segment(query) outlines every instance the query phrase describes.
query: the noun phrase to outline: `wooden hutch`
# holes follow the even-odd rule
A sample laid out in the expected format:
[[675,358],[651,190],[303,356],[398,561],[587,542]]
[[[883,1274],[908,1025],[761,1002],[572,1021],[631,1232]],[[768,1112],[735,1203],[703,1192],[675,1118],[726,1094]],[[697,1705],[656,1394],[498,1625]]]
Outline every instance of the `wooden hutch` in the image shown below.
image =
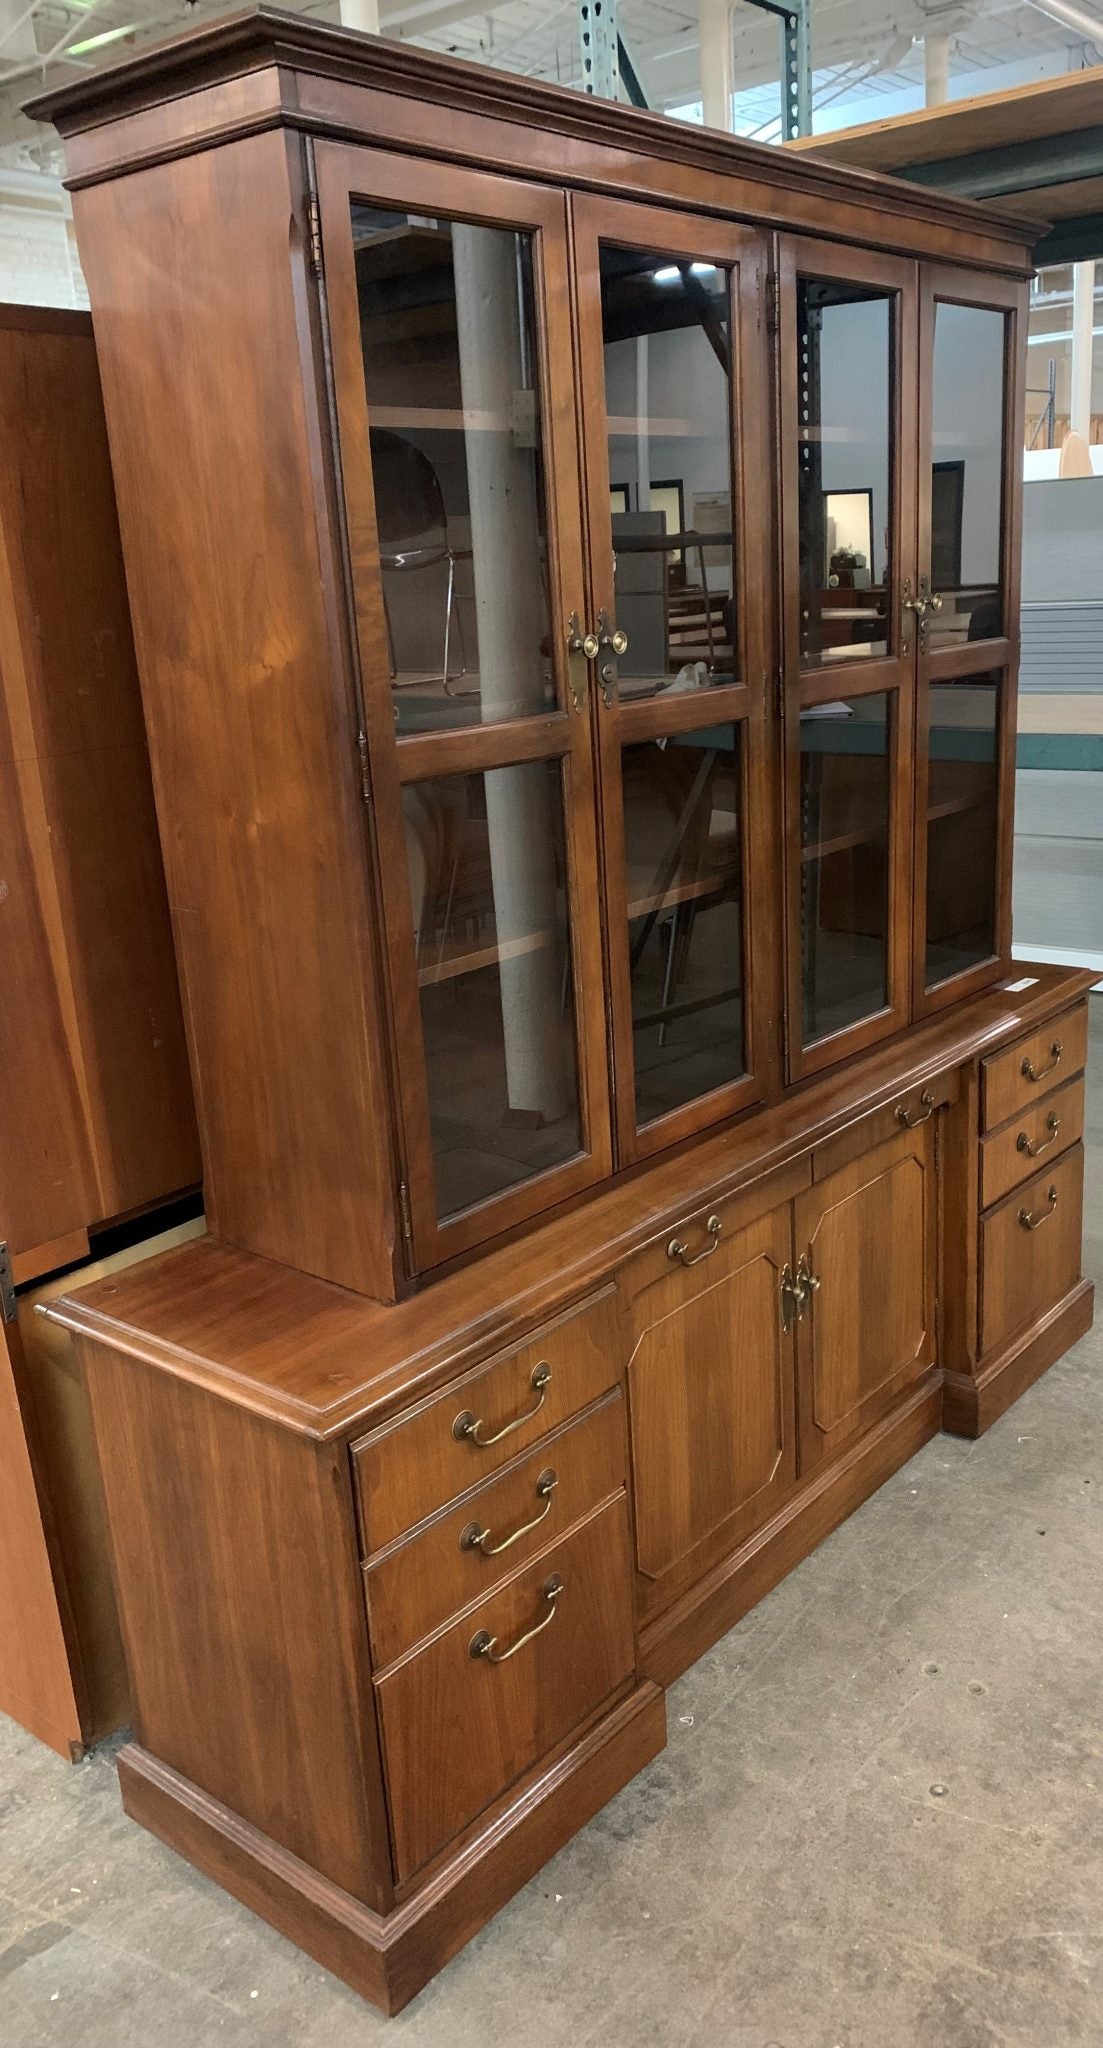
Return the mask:
[[92,298],[203,1144],[210,1236],[54,1306],[87,1357],[137,1715],[120,1767],[127,1809],[372,1999],[394,2011],[664,1742],[663,1688],[941,1425],[976,1434],[1089,1325],[1093,1297],[1079,1270],[1087,975],[1011,965],[1010,907],[1023,345],[1032,222],[269,10],[232,18],[36,103],[65,135],[79,244]]

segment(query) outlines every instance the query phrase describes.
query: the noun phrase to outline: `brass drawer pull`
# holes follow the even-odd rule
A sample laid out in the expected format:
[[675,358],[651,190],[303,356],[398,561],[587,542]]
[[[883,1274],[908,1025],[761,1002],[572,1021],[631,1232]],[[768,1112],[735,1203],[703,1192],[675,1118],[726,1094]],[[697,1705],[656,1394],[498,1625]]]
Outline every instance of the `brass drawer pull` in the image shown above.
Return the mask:
[[1061,1040],[1055,1038],[1050,1047],[1050,1061],[1048,1065],[1037,1070],[1028,1056],[1023,1058],[1020,1071],[1023,1077],[1035,1083],[1044,1078],[1056,1068],[1060,1061],[1063,1049]]
[[929,1119],[934,1110],[935,1100],[933,1093],[929,1090],[923,1090],[920,1099],[920,1112],[912,1116],[904,1103],[897,1105],[895,1112],[896,1119],[905,1129],[912,1129],[922,1124]]
[[472,1659],[484,1658],[492,1664],[501,1664],[509,1660],[551,1624],[555,1617],[557,1601],[565,1586],[561,1576],[554,1574],[544,1584],[543,1593],[550,1609],[542,1620],[524,1633],[506,1650],[498,1651],[496,1637],[486,1630],[480,1630],[473,1636],[469,1645],[469,1654]]
[[1029,1211],[1024,1208],[1018,1211],[1018,1221],[1024,1229],[1033,1231],[1040,1227],[1054,1212],[1058,1198],[1058,1190],[1055,1184],[1051,1184],[1047,1192],[1048,1207],[1043,1214],[1036,1217]]
[[494,1557],[506,1551],[521,1538],[537,1527],[550,1512],[553,1504],[552,1495],[558,1483],[556,1472],[550,1468],[540,1474],[536,1486],[537,1497],[544,1503],[536,1515],[495,1544],[490,1541],[491,1532],[474,1521],[467,1524],[459,1539],[461,1551],[479,1550],[486,1558]]
[[667,1258],[679,1261],[687,1268],[692,1267],[708,1258],[717,1249],[722,1231],[722,1219],[714,1214],[707,1219],[706,1228],[710,1242],[700,1251],[690,1257],[686,1244],[678,1238],[672,1238],[667,1247]]
[[1016,1149],[1030,1158],[1034,1158],[1046,1150],[1053,1142],[1059,1129],[1060,1119],[1055,1113],[1051,1112],[1046,1119],[1046,1128],[1049,1132],[1050,1136],[1041,1142],[1031,1141],[1026,1131],[1019,1132],[1016,1143]]
[[453,1436],[459,1441],[466,1440],[480,1448],[491,1447],[519,1428],[536,1414],[544,1404],[547,1388],[552,1376],[551,1369],[546,1361],[541,1361],[533,1369],[529,1383],[538,1396],[534,1404],[490,1436],[478,1434],[483,1428],[482,1421],[466,1410],[457,1415],[453,1424]]

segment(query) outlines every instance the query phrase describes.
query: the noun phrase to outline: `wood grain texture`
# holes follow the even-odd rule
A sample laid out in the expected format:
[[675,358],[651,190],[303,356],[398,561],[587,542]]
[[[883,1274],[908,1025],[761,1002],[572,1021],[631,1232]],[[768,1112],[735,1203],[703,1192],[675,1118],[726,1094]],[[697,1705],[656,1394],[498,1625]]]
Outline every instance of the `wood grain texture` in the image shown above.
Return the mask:
[[974,1373],[947,1372],[944,1376],[943,1405],[943,1427],[949,1432],[972,1438],[979,1437],[1093,1325],[1094,1283],[1083,1279],[996,1355],[985,1360]]
[[[629,1679],[635,1663],[627,1507],[623,1493],[551,1546],[377,1682],[397,1878],[406,1879]],[[470,1645],[481,1632],[489,1632],[500,1652],[517,1651],[500,1664],[470,1654]],[[546,1589],[557,1579],[563,1584],[552,1611]],[[539,1629],[526,1643],[519,1638]]]
[[[501,1473],[437,1514],[411,1536],[394,1545],[365,1567],[365,1588],[374,1666],[379,1672],[464,1607],[488,1593],[522,1563],[626,1485],[627,1465],[623,1404],[618,1387],[590,1410],[541,1438],[536,1448],[514,1459]],[[464,1537],[474,1528],[486,1541],[481,1547]]]
[[990,1207],[1084,1136],[1085,1092],[1083,1077],[1070,1081],[1027,1106],[1005,1126],[981,1142],[981,1207]]
[[[982,1062],[983,1128],[987,1133],[1029,1108],[1068,1077],[1081,1073],[1086,1062],[1088,1017],[1086,1002],[1055,1018],[1002,1053],[988,1057]],[[1034,1074],[1023,1072],[1028,1062]]]
[[903,1130],[866,1156],[851,1162],[797,1201],[795,1216],[796,1254],[805,1250],[817,1287],[797,1328],[801,1471],[806,1472],[876,1420],[910,1382],[923,1376],[936,1359],[937,1185],[933,1119],[912,1131]]
[[0,1500],[4,1501],[0,1530],[0,1708],[67,1759],[82,1749],[83,1733],[70,1658],[72,1638],[64,1580],[54,1571],[57,1552],[48,1494],[44,1488],[36,1431],[26,1412],[25,1367],[18,1321],[0,1326]]
[[120,1754],[120,1783],[127,1812],[365,1997],[396,2014],[558,1849],[665,1746],[665,1701],[656,1686],[643,1683],[602,1718],[581,1739],[520,1783],[510,1801],[417,1893],[385,1919],[361,1905],[135,1744]]
[[376,1911],[391,1902],[389,1852],[370,1686],[347,1462],[338,1451],[307,1445],[262,1421],[99,1348],[88,1383],[110,1525],[117,1594],[133,1694],[135,1732],[143,1747]]
[[1031,986],[1012,995],[995,988],[732,1128],[710,1135],[527,1235],[522,1246],[509,1244],[394,1307],[376,1306],[350,1293],[206,1240],[50,1305],[53,1316],[181,1379],[216,1389],[226,1401],[278,1418],[290,1428],[326,1438],[379,1423],[535,1330],[541,1322],[606,1283],[611,1269],[651,1243],[662,1248],[673,1230],[740,1192],[745,1200],[764,1176],[797,1159],[855,1120],[920,1089],[950,1066],[1017,1037],[1091,986],[1091,972],[1016,963]]
[[18,321],[0,308],[0,931],[6,963],[0,1007],[0,1063],[7,1078],[5,1140],[0,1169],[0,1228],[25,1279],[41,1271],[57,1245],[87,1227],[152,1204],[199,1179],[199,1159],[91,323],[76,313],[60,321],[24,308]]
[[204,1149],[209,1220],[221,1237],[383,1297],[394,1295],[394,1225],[387,1102],[367,901],[368,873],[351,688],[325,596],[337,575],[319,464],[318,401],[308,319],[299,301],[288,223],[300,201],[282,137],[271,134],[82,193],[77,224],[93,300],[140,669]]
[[995,1352],[1022,1327],[1034,1321],[1070,1292],[1081,1276],[1084,1151],[1079,1144],[1020,1187],[984,1219],[981,1228],[981,1354]]

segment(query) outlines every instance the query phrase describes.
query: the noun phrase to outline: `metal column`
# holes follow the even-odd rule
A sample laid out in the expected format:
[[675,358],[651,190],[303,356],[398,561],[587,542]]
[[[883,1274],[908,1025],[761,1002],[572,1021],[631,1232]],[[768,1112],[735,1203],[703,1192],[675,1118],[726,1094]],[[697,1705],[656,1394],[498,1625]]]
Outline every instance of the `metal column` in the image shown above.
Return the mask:
[[812,132],[811,0],[748,0],[750,4],[778,17],[780,31],[781,107],[783,139],[787,141]]

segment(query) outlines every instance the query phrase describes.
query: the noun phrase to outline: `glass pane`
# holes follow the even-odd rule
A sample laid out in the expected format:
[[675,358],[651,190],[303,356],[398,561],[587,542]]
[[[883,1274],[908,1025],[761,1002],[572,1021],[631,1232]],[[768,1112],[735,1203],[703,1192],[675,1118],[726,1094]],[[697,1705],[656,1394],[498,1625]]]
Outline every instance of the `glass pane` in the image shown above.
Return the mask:
[[621,751],[637,1120],[641,1126],[741,1076],[745,1070],[743,1027],[743,944],[740,728],[729,724],[629,746]]
[[602,245],[600,263],[616,624],[628,635],[628,652],[619,660],[621,700],[732,682],[737,677],[737,597],[734,580],[731,409],[730,272],[713,264]]
[[890,835],[890,713],[887,693],[805,708],[800,718],[802,863],[803,1033],[806,1042],[830,1035],[877,1013],[888,1004],[888,943]]
[[566,876],[562,780],[559,762],[540,761],[409,784],[403,790],[405,832],[426,1065],[438,1216],[444,1218],[504,1191],[578,1154],[582,1144]]
[[353,203],[352,222],[386,629],[386,657],[397,732],[405,734],[539,713],[555,706],[549,615],[547,533],[531,235],[381,210]]
[[889,603],[892,554],[892,307],[889,295],[853,285],[801,277],[797,286],[800,640],[802,667],[887,654],[889,650]]
[[932,501],[931,588],[942,600],[941,610],[928,615],[927,638],[931,647],[998,636],[1004,632],[1001,590],[1005,315],[998,311],[939,301],[935,310],[932,410]]
[[994,957],[997,873],[998,718],[1001,676],[999,671],[931,687],[927,795],[926,986],[932,986]]

